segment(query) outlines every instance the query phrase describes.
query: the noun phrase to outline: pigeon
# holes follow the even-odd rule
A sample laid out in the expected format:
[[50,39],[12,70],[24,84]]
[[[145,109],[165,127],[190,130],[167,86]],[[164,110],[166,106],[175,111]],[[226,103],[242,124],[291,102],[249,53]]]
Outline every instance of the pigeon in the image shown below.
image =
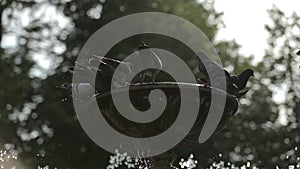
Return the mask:
[[200,51],[199,53],[198,51],[198,55],[201,59],[201,62],[198,57],[199,65],[199,71],[201,72],[201,76],[199,78],[200,82],[204,82],[206,84],[210,84],[210,82],[208,74],[208,69],[211,74],[211,78],[215,78],[216,84],[214,85],[218,87],[219,83],[217,82],[220,80],[224,80],[224,75],[223,77],[222,70],[223,72],[224,70],[227,87],[227,92],[239,98],[244,95],[249,91],[247,90],[243,90],[246,86],[247,83],[249,79],[254,73],[252,69],[247,69],[241,72],[240,74],[231,76],[228,71],[227,71],[220,66],[220,65],[213,61],[208,57],[207,56],[204,51]]
[[251,69],[247,69],[243,71],[240,74],[232,76],[233,80],[234,78],[234,83],[236,86],[238,90],[243,90],[245,88],[248,81],[251,76],[254,76],[254,71]]
[[227,80],[227,92],[234,95],[238,98],[242,97],[244,95],[248,92],[248,90],[244,90],[250,77],[255,75],[252,69],[247,69],[243,71],[240,74],[231,76],[233,78],[229,78],[232,79],[228,82]]
[[140,59],[140,63],[142,68],[144,63],[145,63],[154,65],[159,67],[159,69],[151,69],[145,70],[140,73],[140,80],[143,84],[146,77],[146,76],[150,77],[153,83],[155,83],[155,79],[157,75],[160,71],[161,68],[162,70],[162,63],[159,57],[156,53],[152,51],[148,45],[142,41],[142,44],[138,47],[138,51],[136,53],[139,55]]
[[[200,51],[197,53],[199,57],[197,57],[198,63],[199,65],[200,77],[197,79],[201,81],[201,82],[210,83],[208,72],[212,73],[210,74],[211,78],[215,78],[215,82],[218,83],[214,85],[218,86],[219,85],[218,82],[224,79],[224,75],[225,73],[225,77],[227,82],[231,82],[234,81],[228,72],[224,69],[218,64],[214,61],[213,61],[208,57],[204,51]],[[224,74],[222,74],[222,70],[224,73]]]

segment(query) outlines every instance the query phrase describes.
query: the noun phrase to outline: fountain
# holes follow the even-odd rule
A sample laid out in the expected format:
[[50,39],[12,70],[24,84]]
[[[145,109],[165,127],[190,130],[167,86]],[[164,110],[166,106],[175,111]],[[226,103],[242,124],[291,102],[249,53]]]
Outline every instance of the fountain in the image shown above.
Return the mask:
[[[190,131],[184,139],[172,149],[162,154],[148,158],[151,164],[151,168],[155,169],[156,168],[172,168],[172,162],[176,159],[176,155],[173,150],[184,147],[188,147],[194,144],[198,144],[198,138],[207,116],[211,100],[211,87],[205,85],[185,83],[167,82],[159,82],[155,83],[134,84],[130,86],[130,96],[131,102],[137,110],[141,110],[141,111],[149,109],[150,105],[149,100],[149,93],[155,89],[159,89],[163,91],[167,97],[167,105],[165,110],[159,118],[149,123],[136,123],[125,118],[118,112],[114,105],[110,91],[101,94],[97,96],[97,101],[101,111],[106,120],[114,129],[123,134],[134,137],[144,138],[156,135],[168,129],[175,120],[178,114],[176,113],[179,109],[181,100],[178,85],[180,85],[188,90],[191,86],[195,86],[198,88],[200,95],[200,107],[196,121],[196,122]],[[217,94],[226,95],[226,102],[221,121],[219,123],[217,128],[214,133],[218,133],[228,121],[231,116],[235,114],[238,108],[238,101],[237,97],[220,90],[217,90]],[[129,92],[121,88],[113,91],[118,93]],[[193,98],[185,98],[192,102],[196,100]]]

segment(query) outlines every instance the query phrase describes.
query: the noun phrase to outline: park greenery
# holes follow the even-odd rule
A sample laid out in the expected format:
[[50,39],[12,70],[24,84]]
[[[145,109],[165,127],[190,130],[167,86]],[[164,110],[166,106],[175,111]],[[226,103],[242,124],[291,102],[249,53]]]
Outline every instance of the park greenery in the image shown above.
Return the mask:
[[[242,166],[248,162],[259,168],[287,168],[300,163],[300,122],[300,86],[299,59],[295,53],[300,44],[300,17],[295,14],[287,16],[277,7],[268,10],[272,23],[264,27],[269,32],[268,45],[262,61],[254,62],[254,56],[245,56],[239,52],[239,45],[234,41],[217,41],[216,36],[219,29],[223,26],[222,19],[222,13],[215,12],[212,1],[180,0],[153,0],[149,1],[133,0],[39,0],[0,0],[0,9],[0,85],[0,150],[6,150],[18,156],[20,168],[37,168],[37,166],[48,166],[52,168],[73,168],[84,169],[105,168],[108,164],[110,154],[99,147],[89,138],[81,127],[75,113],[69,92],[62,90],[60,86],[64,83],[72,81],[72,75],[68,71],[69,67],[73,66],[82,46],[92,34],[108,22],[123,16],[139,12],[152,11],[168,13],[184,18],[200,28],[214,45],[222,61],[224,68],[234,75],[249,67],[255,71],[255,77],[251,78],[247,88],[251,89],[240,101],[240,106],[238,112],[220,133],[202,144],[177,152],[179,157],[187,158],[191,153],[198,162],[197,168],[207,168],[215,162],[226,161],[226,165]],[[191,65],[196,64],[177,42],[162,38],[155,44],[153,39],[148,40],[151,46],[164,48],[174,52]],[[129,54],[134,47],[138,45],[140,38],[150,38],[146,36],[133,38],[116,47],[125,54]],[[110,55],[118,55],[113,50]],[[255,37],[255,32],[244,32],[250,33]]]

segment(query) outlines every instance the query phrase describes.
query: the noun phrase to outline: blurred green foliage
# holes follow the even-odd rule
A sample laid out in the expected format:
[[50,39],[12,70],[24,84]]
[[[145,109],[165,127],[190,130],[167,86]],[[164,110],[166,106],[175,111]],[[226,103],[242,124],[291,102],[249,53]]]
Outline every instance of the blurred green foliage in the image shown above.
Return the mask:
[[[215,38],[218,30],[222,25],[221,14],[215,11],[212,2],[206,1],[200,3],[195,0],[154,0],[150,1],[130,0],[97,1],[93,0],[50,0],[40,1],[22,0],[14,1],[2,0],[0,10],[1,21],[0,30],[0,35],[2,42],[0,49],[0,80],[1,84],[0,95],[0,148],[5,149],[11,144],[20,154],[20,158],[25,166],[31,168],[48,165],[52,168],[103,168],[108,164],[109,154],[92,142],[82,129],[76,117],[69,94],[58,88],[63,82],[71,82],[71,75],[67,71],[68,67],[74,64],[79,51],[87,39],[102,26],[111,21],[120,17],[137,12],[154,11],[174,14],[189,21],[201,29],[213,43],[219,54],[225,67],[233,73],[237,73],[246,68],[251,68],[255,70],[255,76],[249,85],[250,91],[241,101],[239,113],[231,119],[226,128],[218,135],[201,145],[177,152],[179,157],[186,157],[192,152],[199,163],[198,168],[207,168],[213,161],[224,160],[239,165],[243,164],[247,161],[261,168],[287,167],[287,165],[299,163],[300,152],[296,150],[300,140],[299,132],[300,106],[299,72],[297,62],[299,62],[294,53],[295,49],[300,46],[299,32],[300,26],[299,18],[295,13],[290,17],[285,16],[279,9],[275,7],[269,11],[273,24],[265,26],[270,34],[268,41],[269,46],[263,60],[257,64],[253,64],[253,56],[245,57],[239,53],[239,45],[232,41],[217,42]],[[177,43],[168,39],[156,42],[154,38],[148,40],[151,47],[162,47],[171,51],[184,58],[190,65],[195,65],[190,54],[181,49]],[[54,20],[45,20],[42,15],[35,14],[42,6],[53,7],[62,15],[67,18],[68,24],[64,27],[59,27],[59,23]],[[118,47],[118,51],[131,52],[141,39],[148,39],[145,35],[127,41]],[[51,58],[51,70],[43,69],[37,66],[34,59],[36,54],[41,54]],[[3,40],[5,36],[15,36],[17,43],[6,48]],[[29,24],[24,24],[23,11],[30,13]],[[56,52],[56,44],[63,46],[63,52]],[[89,11],[101,9],[101,14],[94,15]],[[42,78],[33,75],[37,70],[43,74]],[[284,97],[281,102],[276,102],[276,97]],[[276,95],[279,91],[283,92],[284,96]],[[118,53],[111,50],[113,56]]]

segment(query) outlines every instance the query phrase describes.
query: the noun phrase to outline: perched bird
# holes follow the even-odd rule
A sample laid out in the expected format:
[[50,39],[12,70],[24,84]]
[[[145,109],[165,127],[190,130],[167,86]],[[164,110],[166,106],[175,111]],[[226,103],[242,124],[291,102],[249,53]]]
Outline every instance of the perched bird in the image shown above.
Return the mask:
[[[208,77],[208,72],[210,72],[211,79],[212,78],[216,78],[213,80],[217,83],[214,85],[218,87],[219,83],[219,80],[224,80],[224,75],[225,73],[225,77],[227,86],[227,92],[230,94],[234,95],[239,98],[244,95],[249,91],[247,90],[242,90],[245,88],[248,81],[250,77],[254,75],[254,73],[252,69],[247,69],[240,73],[241,74],[231,76],[228,71],[224,69],[218,64],[210,59],[203,51],[199,51],[201,52],[198,52],[198,56],[202,59],[197,61],[199,61],[199,72],[200,70],[202,76],[200,76],[199,80],[203,82],[211,85],[210,82],[209,75]],[[222,74],[222,71],[224,71],[224,74]]]
[[143,84],[146,77],[146,76],[150,77],[153,83],[155,82],[155,79],[157,75],[160,71],[161,68],[162,70],[162,63],[159,57],[156,53],[152,51],[148,45],[142,41],[142,43],[138,48],[137,55],[139,55],[141,67],[142,65],[142,68],[144,64],[147,63],[147,65],[154,65],[160,68],[158,69],[151,69],[145,70],[140,73],[140,80]]
[[254,76],[254,71],[251,69],[247,69],[243,71],[240,74],[232,76],[233,80],[234,78],[234,83],[232,84],[235,84],[238,90],[243,90],[245,88],[248,81],[251,76]]
[[240,74],[231,76],[232,77],[230,82],[227,82],[227,90],[229,94],[232,94],[239,98],[244,95],[248,92],[248,90],[244,90],[250,77],[255,75],[252,69],[247,69],[243,71]]
[[[199,57],[197,57],[198,62],[199,66],[198,67],[201,74],[199,78],[199,80],[206,83],[210,83],[209,75],[208,72],[210,72],[210,76],[214,78],[215,78],[216,86],[218,86],[219,79],[220,80],[224,80],[224,75],[225,74],[226,81],[230,82],[233,81],[233,80],[230,74],[225,70],[218,64],[214,61],[209,58],[204,51],[200,51],[197,53]],[[224,72],[224,74],[223,73],[221,72]]]

